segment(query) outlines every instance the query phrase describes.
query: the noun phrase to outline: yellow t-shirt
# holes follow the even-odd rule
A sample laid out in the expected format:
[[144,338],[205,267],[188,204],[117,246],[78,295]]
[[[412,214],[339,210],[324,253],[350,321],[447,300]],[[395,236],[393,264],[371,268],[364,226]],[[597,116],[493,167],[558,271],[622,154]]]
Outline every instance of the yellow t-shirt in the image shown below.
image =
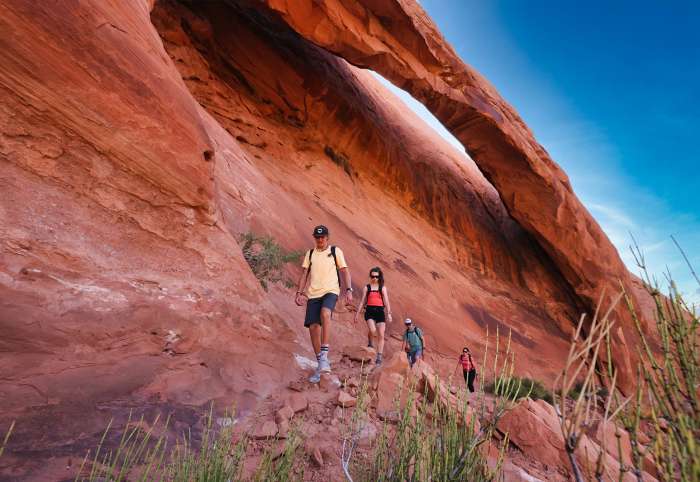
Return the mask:
[[[307,291],[307,295],[309,299],[319,298],[328,293],[334,293],[339,296],[340,289],[335,262],[331,252],[331,248],[329,245],[325,250],[320,251],[314,247],[311,257],[310,281]],[[342,250],[336,246],[335,251],[337,262],[337,269],[347,268],[347,266]],[[303,260],[302,267],[306,270],[309,266],[309,254],[307,250]]]

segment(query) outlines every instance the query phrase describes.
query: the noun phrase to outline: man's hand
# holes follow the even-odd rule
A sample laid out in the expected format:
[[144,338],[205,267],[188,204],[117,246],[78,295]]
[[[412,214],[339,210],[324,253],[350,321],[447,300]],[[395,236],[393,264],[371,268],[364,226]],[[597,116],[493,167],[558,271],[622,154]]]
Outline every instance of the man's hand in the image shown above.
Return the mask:
[[387,320],[388,322],[392,322],[393,321],[392,316],[392,315],[390,312],[387,316]]
[[306,296],[301,292],[297,292],[295,298],[295,302],[297,306],[303,306],[304,302],[305,304]]
[[353,296],[352,291],[346,290],[345,295],[345,301],[346,305],[352,306],[353,302]]

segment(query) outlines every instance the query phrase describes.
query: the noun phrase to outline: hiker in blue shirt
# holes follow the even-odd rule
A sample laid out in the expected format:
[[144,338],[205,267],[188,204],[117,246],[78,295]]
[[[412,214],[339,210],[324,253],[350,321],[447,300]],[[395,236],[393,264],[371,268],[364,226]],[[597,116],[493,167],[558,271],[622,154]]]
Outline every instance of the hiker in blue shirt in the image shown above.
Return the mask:
[[406,329],[403,338],[403,344],[402,348],[407,354],[411,367],[415,364],[417,360],[422,358],[425,348],[423,335],[421,329],[413,325],[411,318],[406,318],[404,322]]

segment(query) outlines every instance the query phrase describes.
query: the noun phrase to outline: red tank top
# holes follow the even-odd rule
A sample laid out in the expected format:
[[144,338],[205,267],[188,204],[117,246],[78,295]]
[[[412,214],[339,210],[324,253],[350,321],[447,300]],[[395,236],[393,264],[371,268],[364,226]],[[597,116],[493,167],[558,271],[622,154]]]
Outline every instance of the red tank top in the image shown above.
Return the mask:
[[367,299],[366,306],[374,306],[383,307],[384,305],[382,296],[379,290],[374,291],[369,288],[367,295]]
[[468,371],[476,368],[474,362],[466,355],[462,354],[459,359],[461,364],[463,368],[463,370]]

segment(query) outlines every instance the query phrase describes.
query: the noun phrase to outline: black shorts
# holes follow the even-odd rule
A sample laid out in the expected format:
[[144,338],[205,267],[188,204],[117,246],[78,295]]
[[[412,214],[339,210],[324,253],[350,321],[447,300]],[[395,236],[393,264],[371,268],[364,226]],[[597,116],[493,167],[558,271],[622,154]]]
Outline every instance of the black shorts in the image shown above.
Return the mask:
[[313,298],[307,300],[306,314],[305,319],[304,326],[308,327],[314,324],[321,324],[321,309],[326,308],[330,309],[331,313],[334,309],[339,296],[334,293],[327,293],[319,298]]
[[380,306],[366,306],[365,313],[364,317],[366,321],[370,319],[374,320],[377,323],[385,323],[385,314],[384,307]]

